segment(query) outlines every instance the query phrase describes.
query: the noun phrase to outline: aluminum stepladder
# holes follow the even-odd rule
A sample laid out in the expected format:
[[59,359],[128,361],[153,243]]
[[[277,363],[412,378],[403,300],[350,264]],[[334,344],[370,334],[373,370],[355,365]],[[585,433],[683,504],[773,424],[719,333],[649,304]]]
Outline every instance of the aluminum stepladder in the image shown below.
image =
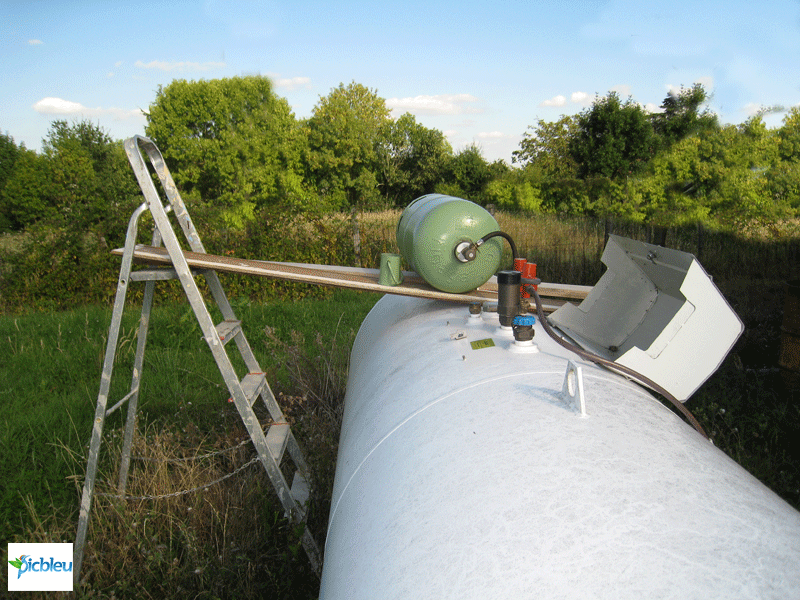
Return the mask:
[[[286,513],[297,523],[305,523],[308,492],[308,468],[302,452],[274,396],[221,285],[216,270],[192,271],[188,265],[167,213],[173,212],[192,252],[206,253],[201,241],[159,150],[150,139],[136,136],[125,141],[124,147],[145,199],[132,215],[128,226],[94,419],[74,549],[73,576],[76,590],[80,582],[80,574],[100,453],[105,418],[127,402],[127,414],[120,465],[117,494],[125,496],[133,437],[135,432],[138,397],[148,328],[156,282],[160,280],[179,279],[239,414]],[[130,392],[111,407],[107,408],[111,380],[127,290],[130,282],[145,281],[145,287]],[[152,246],[166,246],[173,267],[132,270],[139,219],[149,209],[154,221]],[[220,324],[215,324],[195,280],[194,275],[203,275],[223,318]],[[314,570],[320,575],[322,562],[319,549],[309,530],[303,527],[302,543]],[[235,341],[247,372],[242,379],[237,373],[225,348],[229,341]],[[266,436],[253,408],[259,397],[264,403],[272,420]],[[143,157],[143,149],[160,181],[168,202],[163,204]],[[280,467],[286,450],[295,466],[293,481],[289,484]]]

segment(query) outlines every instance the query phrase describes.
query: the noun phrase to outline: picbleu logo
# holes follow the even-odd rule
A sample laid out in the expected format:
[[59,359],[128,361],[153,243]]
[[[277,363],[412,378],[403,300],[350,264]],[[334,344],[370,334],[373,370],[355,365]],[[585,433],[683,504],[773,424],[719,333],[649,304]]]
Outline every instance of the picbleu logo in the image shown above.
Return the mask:
[[73,550],[73,545],[68,543],[42,544],[23,544],[16,543],[8,545],[8,591],[43,591],[72,590]]
[[24,573],[31,572],[40,572],[40,573],[65,571],[72,572],[72,561],[67,566],[67,562],[55,561],[53,557],[49,557],[49,562],[45,561],[44,557],[39,557],[38,562],[30,557],[23,554],[19,558],[8,562],[14,567],[18,569],[17,579],[19,579]]

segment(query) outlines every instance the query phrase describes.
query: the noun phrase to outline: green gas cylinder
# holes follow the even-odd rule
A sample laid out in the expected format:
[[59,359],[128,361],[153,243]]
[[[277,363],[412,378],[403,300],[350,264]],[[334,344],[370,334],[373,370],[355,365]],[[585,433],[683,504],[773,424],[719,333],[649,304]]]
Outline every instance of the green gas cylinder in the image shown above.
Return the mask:
[[415,199],[404,211],[397,226],[397,241],[400,252],[410,267],[426,280],[430,285],[444,292],[461,293],[471,291],[482,285],[498,270],[502,257],[502,239],[497,237],[489,240],[480,247],[474,260],[463,262],[457,256],[456,248],[463,242],[471,243],[499,229],[498,223],[490,213],[478,205],[465,199],[438,194],[430,194]]

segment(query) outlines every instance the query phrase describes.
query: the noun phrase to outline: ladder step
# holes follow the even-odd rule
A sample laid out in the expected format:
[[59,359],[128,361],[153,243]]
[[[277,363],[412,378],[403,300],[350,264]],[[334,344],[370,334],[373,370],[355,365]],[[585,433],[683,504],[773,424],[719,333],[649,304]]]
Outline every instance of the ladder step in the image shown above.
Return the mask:
[[241,384],[244,394],[251,408],[266,384],[266,377],[264,373],[249,373],[242,379]]
[[110,408],[106,410],[105,415],[106,417],[113,413],[125,403],[139,391],[139,386],[137,385],[125,396],[114,405]]
[[231,320],[225,320],[216,326],[217,332],[223,345],[227,344],[231,340],[239,333],[241,332],[241,321]]
[[178,278],[177,272],[172,268],[156,268],[152,269],[143,269],[131,272],[129,277],[131,281],[162,281],[176,279]]
[[[153,268],[151,269],[141,269],[130,272],[129,277],[130,281],[166,281],[180,278],[174,268]],[[193,275],[203,275],[209,271],[208,269],[190,269]]]
[[279,465],[287,444],[290,433],[290,427],[288,423],[275,423],[271,425],[266,437],[266,442],[271,455]]
[[299,508],[305,513],[306,507],[310,494],[310,487],[308,482],[304,476],[299,471],[295,471],[291,487],[291,494],[297,503]]

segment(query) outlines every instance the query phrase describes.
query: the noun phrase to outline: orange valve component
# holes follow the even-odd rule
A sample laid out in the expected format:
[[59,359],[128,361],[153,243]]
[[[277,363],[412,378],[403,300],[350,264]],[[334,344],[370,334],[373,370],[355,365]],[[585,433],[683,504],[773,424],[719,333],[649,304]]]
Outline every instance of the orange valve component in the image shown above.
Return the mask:
[[[523,258],[514,258],[514,269],[520,272],[523,280],[534,280],[537,276],[537,264],[529,262]],[[521,298],[531,298],[530,294],[525,289],[525,285],[524,281],[521,290]],[[538,289],[538,285],[534,285],[534,289]]]

